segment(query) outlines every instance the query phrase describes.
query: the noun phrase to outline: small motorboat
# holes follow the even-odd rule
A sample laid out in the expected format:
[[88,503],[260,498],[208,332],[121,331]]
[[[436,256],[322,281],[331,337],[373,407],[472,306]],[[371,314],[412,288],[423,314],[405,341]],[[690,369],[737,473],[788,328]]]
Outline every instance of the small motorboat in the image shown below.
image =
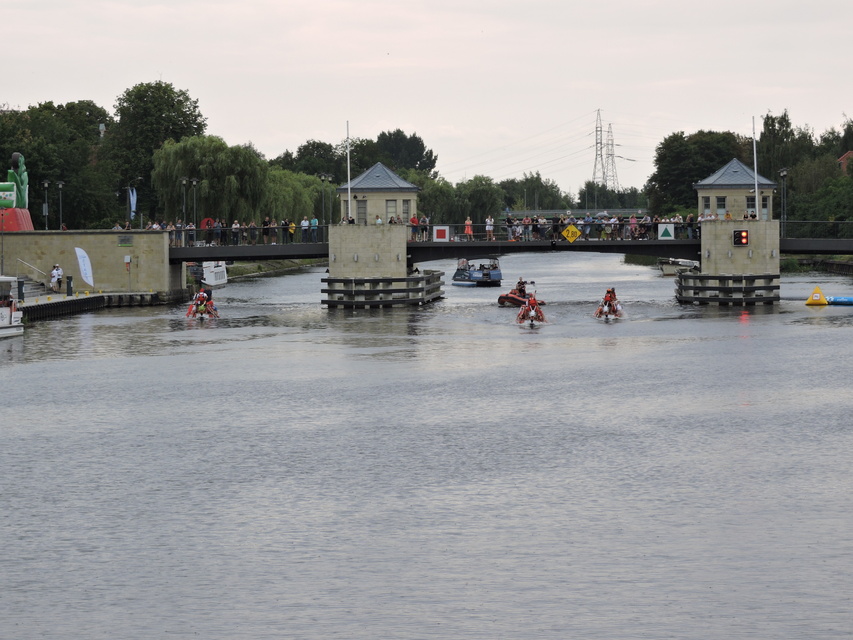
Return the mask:
[[697,261],[684,259],[668,258],[659,258],[657,262],[663,276],[675,276],[678,272],[683,270],[695,272],[700,272],[700,263]]
[[494,258],[489,259],[488,263],[473,264],[466,259],[464,258],[458,260],[456,270],[452,278],[452,285],[459,286],[500,286],[502,277],[498,259]]
[[15,295],[17,292],[17,277],[0,276],[0,338],[18,336],[24,333],[23,312],[17,309]]
[[227,270],[226,263],[222,261],[207,261],[200,263],[187,263],[187,267],[190,274],[193,278],[197,282],[207,288],[220,287],[227,283]]
[[[520,307],[526,304],[528,299],[530,299],[531,294],[522,294],[515,288],[508,293],[501,294],[498,298],[498,304],[502,306],[509,305]],[[547,303],[543,300],[537,299],[538,306],[543,306]]]

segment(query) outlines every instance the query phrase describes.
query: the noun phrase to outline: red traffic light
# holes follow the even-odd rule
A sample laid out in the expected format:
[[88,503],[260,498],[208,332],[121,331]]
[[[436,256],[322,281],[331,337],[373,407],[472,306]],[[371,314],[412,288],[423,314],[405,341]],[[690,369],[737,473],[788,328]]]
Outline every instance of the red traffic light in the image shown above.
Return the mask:
[[733,233],[733,246],[749,246],[749,230],[734,230]]

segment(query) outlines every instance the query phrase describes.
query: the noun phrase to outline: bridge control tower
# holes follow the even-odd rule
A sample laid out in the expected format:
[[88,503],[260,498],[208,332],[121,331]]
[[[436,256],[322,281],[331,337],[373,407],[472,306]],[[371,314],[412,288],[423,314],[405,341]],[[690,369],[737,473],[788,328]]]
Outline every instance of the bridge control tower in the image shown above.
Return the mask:
[[779,301],[780,256],[779,222],[770,218],[775,183],[761,176],[737,159],[733,159],[713,174],[693,185],[698,195],[698,212],[699,218],[710,215],[717,218],[701,221],[701,274],[680,273],[676,280],[676,296],[679,302],[713,303],[729,305],[771,304]]

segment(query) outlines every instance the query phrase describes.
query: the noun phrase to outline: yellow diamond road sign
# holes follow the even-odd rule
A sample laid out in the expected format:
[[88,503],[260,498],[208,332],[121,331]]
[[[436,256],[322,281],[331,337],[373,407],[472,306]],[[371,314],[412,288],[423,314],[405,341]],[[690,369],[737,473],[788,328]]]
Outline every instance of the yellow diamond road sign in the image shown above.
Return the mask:
[[572,243],[576,240],[582,235],[580,230],[574,225],[570,225],[562,231],[562,235],[571,243]]

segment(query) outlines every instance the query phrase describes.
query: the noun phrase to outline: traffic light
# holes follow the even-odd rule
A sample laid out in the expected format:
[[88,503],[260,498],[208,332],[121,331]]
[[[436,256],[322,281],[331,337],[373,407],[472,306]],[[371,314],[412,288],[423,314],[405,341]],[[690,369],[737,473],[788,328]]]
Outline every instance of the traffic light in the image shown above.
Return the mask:
[[749,246],[749,230],[734,230],[733,233],[733,246]]

